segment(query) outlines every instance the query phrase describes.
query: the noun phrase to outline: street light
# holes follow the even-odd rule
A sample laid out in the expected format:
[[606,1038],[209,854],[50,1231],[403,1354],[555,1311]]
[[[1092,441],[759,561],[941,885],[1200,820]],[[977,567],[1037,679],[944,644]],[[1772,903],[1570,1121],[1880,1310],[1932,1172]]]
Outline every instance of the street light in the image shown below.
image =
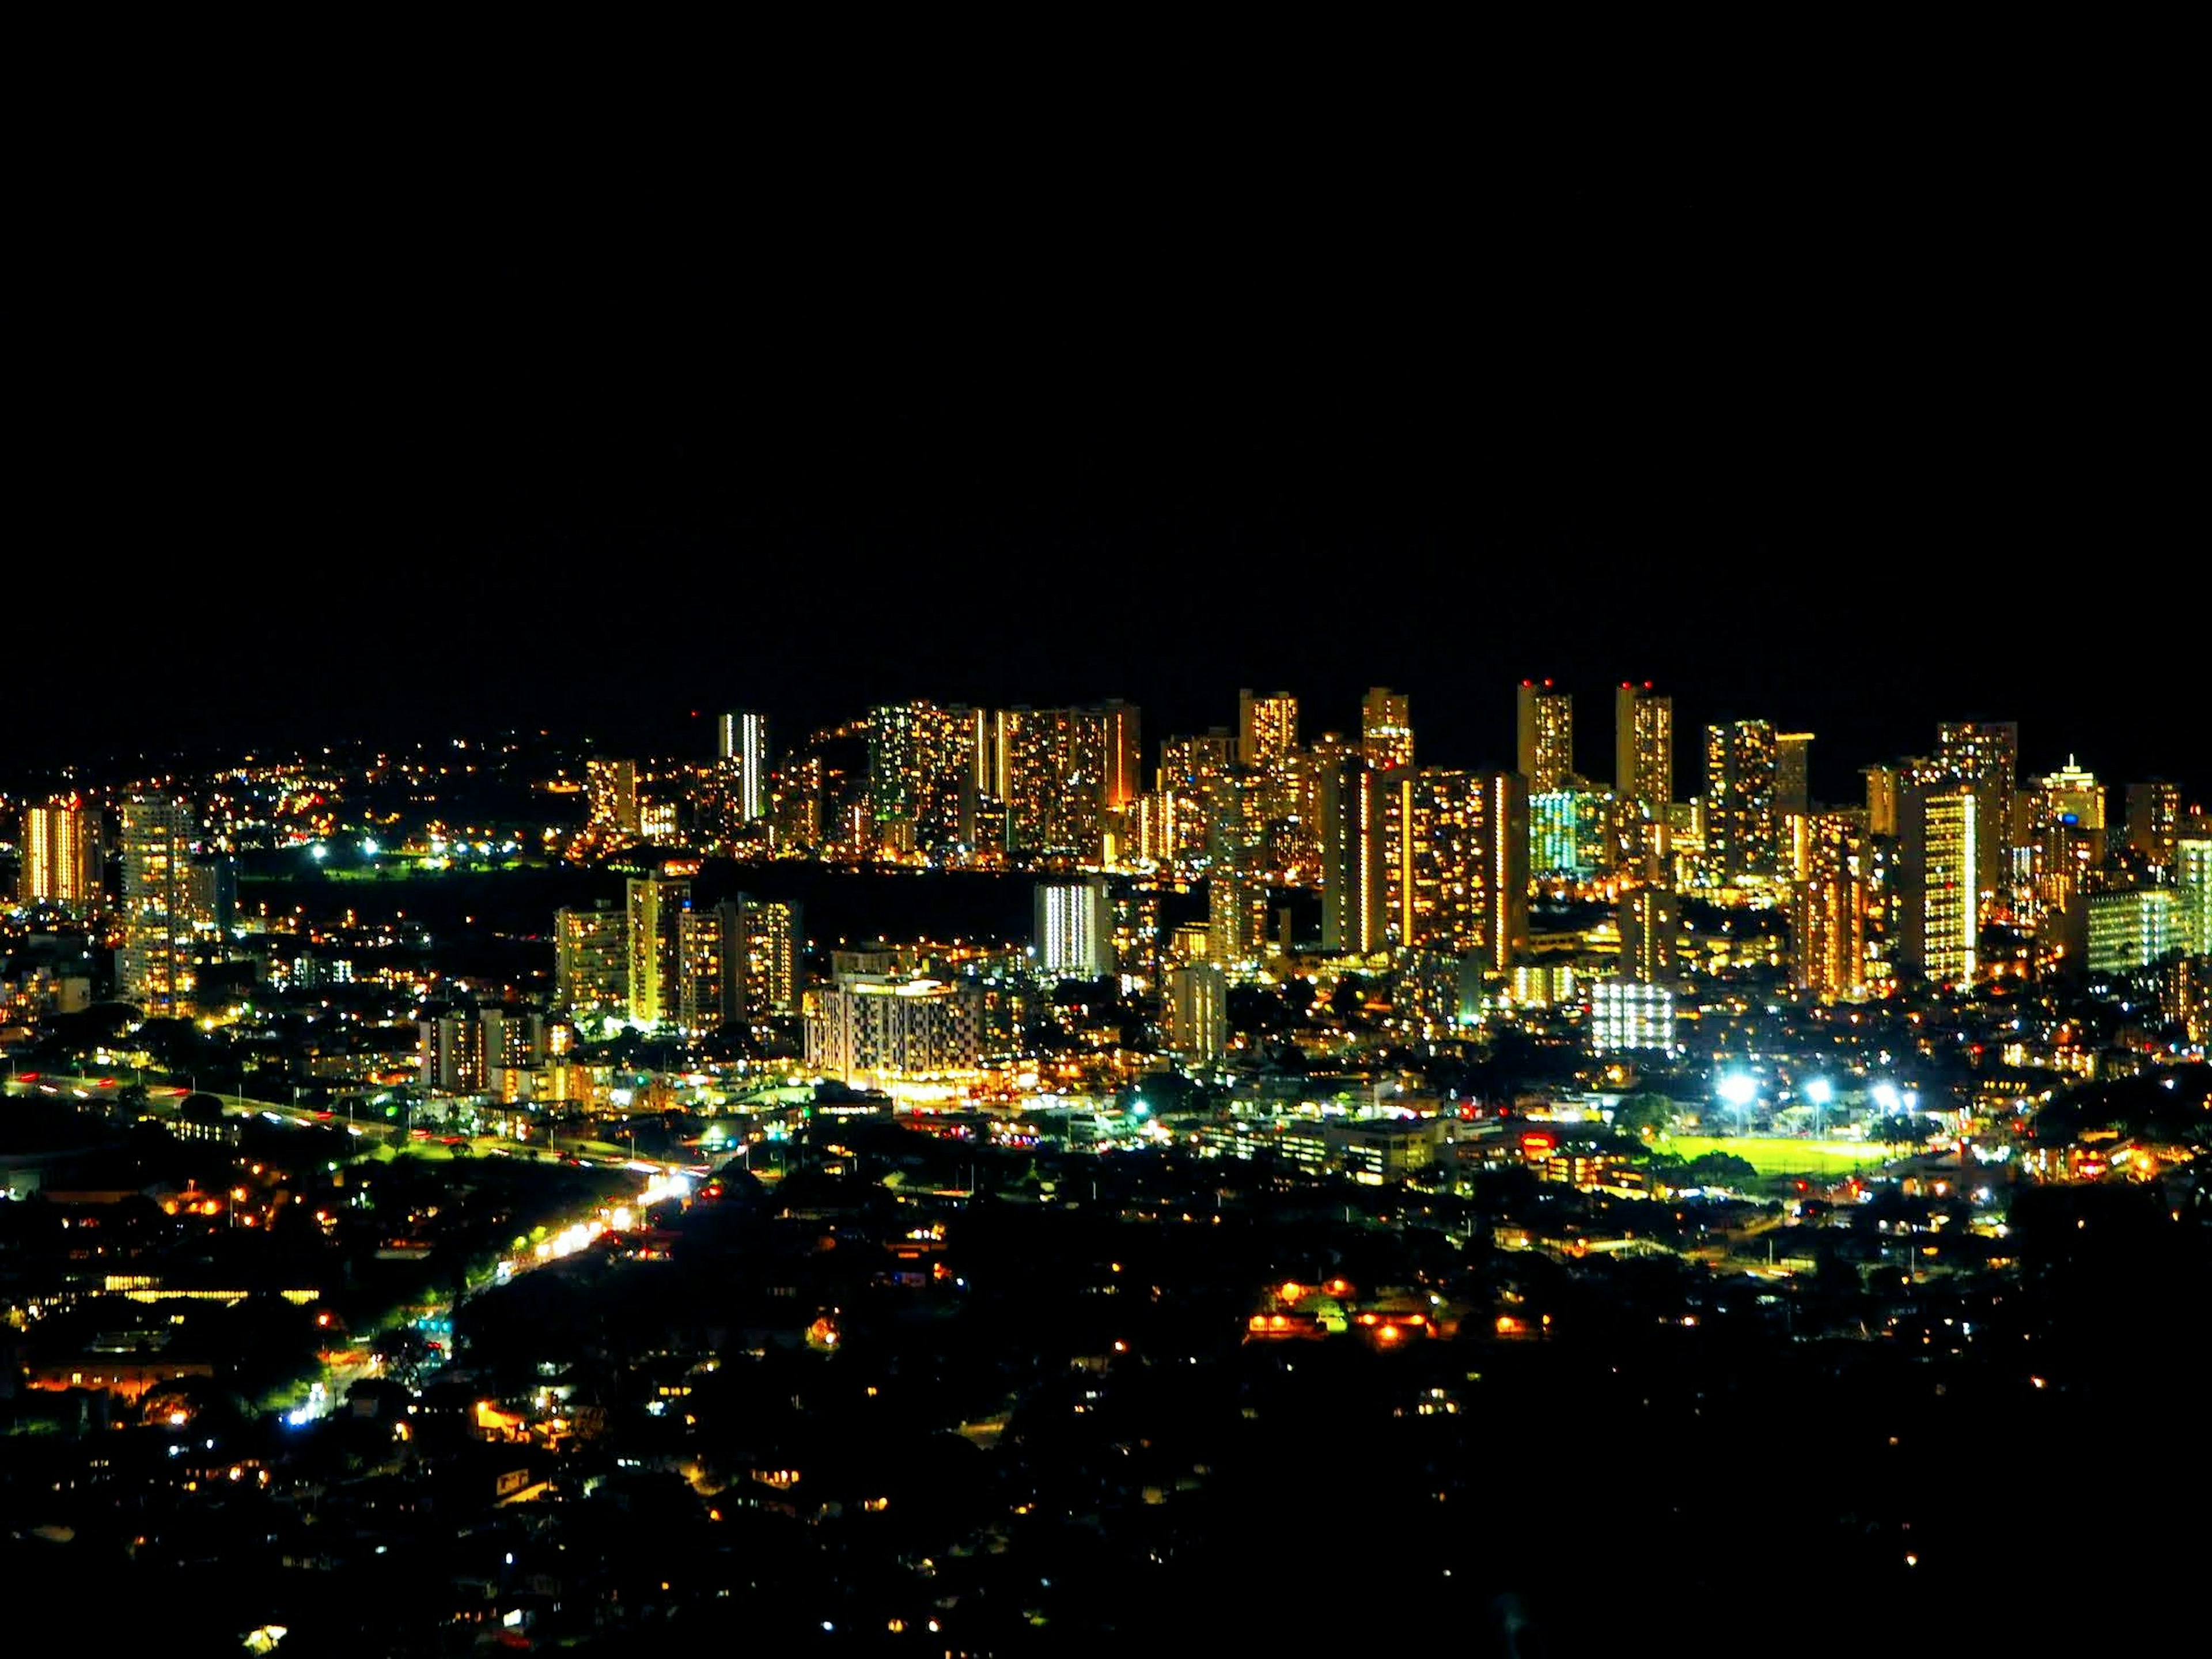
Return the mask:
[[1744,1115],[1748,1107],[1756,1100],[1759,1092],[1757,1079],[1747,1074],[1737,1073],[1723,1075],[1717,1084],[1717,1091],[1723,1103],[1734,1109],[1738,1117],[1739,1133],[1743,1133]]
[[1816,1114],[1816,1139],[1824,1133],[1825,1121],[1825,1109],[1833,1098],[1832,1086],[1826,1079],[1813,1079],[1807,1083],[1803,1091],[1806,1099],[1814,1105]]

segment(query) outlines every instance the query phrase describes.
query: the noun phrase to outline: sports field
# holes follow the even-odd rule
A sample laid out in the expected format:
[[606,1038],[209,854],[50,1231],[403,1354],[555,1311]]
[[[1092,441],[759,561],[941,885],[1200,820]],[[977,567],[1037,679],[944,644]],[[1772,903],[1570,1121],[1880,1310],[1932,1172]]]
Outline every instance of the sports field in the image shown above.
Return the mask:
[[1689,1160],[1709,1152],[1722,1152],[1746,1159],[1763,1176],[1841,1176],[1859,1169],[1878,1166],[1905,1150],[1856,1142],[1819,1141],[1801,1138],[1772,1136],[1743,1137],[1674,1136],[1662,1139],[1659,1146]]

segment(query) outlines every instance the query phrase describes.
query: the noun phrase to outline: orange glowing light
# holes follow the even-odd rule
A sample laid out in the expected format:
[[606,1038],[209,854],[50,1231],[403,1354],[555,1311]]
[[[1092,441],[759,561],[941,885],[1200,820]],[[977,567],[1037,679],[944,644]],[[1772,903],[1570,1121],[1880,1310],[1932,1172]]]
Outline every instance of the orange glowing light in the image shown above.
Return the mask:
[[1279,1289],[1278,1294],[1284,1302],[1291,1303],[1301,1299],[1306,1293],[1304,1285],[1294,1281],[1286,1281]]

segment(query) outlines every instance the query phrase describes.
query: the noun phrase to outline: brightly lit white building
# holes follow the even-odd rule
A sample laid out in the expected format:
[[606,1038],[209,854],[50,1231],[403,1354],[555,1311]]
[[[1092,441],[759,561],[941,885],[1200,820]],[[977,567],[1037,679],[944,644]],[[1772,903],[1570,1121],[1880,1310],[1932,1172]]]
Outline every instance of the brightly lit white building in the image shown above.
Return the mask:
[[1113,933],[1111,910],[1103,878],[1091,878],[1079,881],[1041,881],[1036,889],[1034,941],[1036,972],[1048,978],[1089,980],[1103,977],[1113,972]]
[[1625,979],[1603,979],[1591,986],[1591,1042],[1598,1054],[1638,1050],[1674,1053],[1676,1048],[1676,1009],[1674,992],[1662,987]]

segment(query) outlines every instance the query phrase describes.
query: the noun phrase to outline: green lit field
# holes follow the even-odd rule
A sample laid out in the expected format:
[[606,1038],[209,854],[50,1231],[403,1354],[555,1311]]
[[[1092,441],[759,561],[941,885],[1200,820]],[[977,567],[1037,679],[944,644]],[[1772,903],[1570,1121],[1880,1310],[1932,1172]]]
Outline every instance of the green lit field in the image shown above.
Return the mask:
[[1771,1136],[1741,1137],[1675,1136],[1663,1138],[1659,1146],[1689,1160],[1712,1151],[1727,1153],[1746,1159],[1762,1176],[1781,1176],[1844,1175],[1860,1169],[1879,1166],[1903,1150],[1855,1142],[1819,1141],[1798,1138]]

